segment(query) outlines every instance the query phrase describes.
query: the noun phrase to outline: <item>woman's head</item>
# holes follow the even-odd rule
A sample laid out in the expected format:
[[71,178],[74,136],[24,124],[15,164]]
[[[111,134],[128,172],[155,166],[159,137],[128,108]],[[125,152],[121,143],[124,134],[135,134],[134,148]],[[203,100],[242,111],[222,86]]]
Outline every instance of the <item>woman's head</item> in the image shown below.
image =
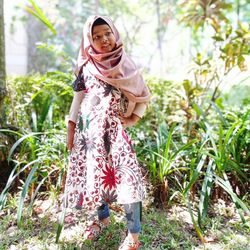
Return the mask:
[[77,67],[74,73],[78,74],[81,67],[86,64],[90,61],[98,61],[98,62],[112,58],[112,65],[117,60],[119,60],[120,55],[124,54],[123,44],[118,31],[115,26],[113,22],[109,17],[105,16],[90,16],[86,21],[84,25],[82,39],[79,53],[77,61]]
[[133,106],[136,102],[148,102],[150,96],[148,88],[147,88],[139,71],[135,64],[126,53],[124,49],[123,44],[118,31],[111,19],[106,16],[90,16],[87,20],[84,25],[82,41],[77,61],[76,75],[78,75],[81,68],[85,66],[91,74],[97,78],[110,84],[115,87],[120,89],[123,93],[133,104],[129,106],[127,114],[131,113]]
[[106,53],[110,52],[114,50],[116,46],[116,39],[114,34],[111,28],[106,21],[101,18],[99,18],[95,20],[92,26],[92,30],[91,33],[93,42],[93,46],[96,51],[100,53]]

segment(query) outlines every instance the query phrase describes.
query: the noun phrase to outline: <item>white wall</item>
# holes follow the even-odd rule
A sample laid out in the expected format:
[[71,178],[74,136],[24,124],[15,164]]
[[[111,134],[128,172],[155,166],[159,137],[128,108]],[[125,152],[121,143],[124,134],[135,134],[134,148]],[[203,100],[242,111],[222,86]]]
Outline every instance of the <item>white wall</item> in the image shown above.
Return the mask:
[[25,28],[25,23],[18,20],[14,22],[14,33],[11,32],[11,28],[12,18],[13,15],[19,17],[25,15],[24,11],[15,9],[15,5],[16,6],[23,1],[16,0],[4,0],[4,7],[5,29],[5,39],[6,67],[7,75],[25,75],[27,72],[27,55],[28,57],[27,50],[28,46],[27,35]]

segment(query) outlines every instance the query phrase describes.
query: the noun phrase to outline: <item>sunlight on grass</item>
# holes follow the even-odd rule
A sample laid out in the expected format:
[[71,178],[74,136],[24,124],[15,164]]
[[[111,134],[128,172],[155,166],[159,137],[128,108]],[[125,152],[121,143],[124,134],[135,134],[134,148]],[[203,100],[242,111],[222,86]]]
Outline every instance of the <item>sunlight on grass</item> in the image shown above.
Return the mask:
[[[33,214],[32,217],[27,215],[27,211],[24,212],[24,217],[23,224],[18,228],[16,222],[16,213],[15,202],[12,200],[7,209],[3,210],[0,215],[0,249],[9,249],[13,250],[18,249],[31,249],[42,250],[46,249],[51,250],[57,249],[78,250],[101,250],[105,249],[112,250],[117,250],[121,241],[125,238],[126,223],[122,213],[111,211],[111,223],[109,227],[105,229],[97,241],[84,241],[83,236],[85,223],[83,218],[78,221],[74,224],[66,224],[62,232],[60,239],[59,244],[55,244],[55,238],[58,214],[52,205],[49,209],[46,205],[46,211],[39,214]],[[174,205],[165,211],[160,210],[152,207],[144,208],[141,239],[142,246],[141,250],[162,249],[174,249],[179,250],[186,249],[195,250],[210,249],[214,250],[221,249],[246,250],[250,248],[249,228],[243,226],[239,218],[235,217],[229,219],[218,214],[212,217],[207,219],[206,223],[208,230],[205,229],[205,236],[211,241],[203,246],[198,239],[188,216],[189,214],[184,206]]]

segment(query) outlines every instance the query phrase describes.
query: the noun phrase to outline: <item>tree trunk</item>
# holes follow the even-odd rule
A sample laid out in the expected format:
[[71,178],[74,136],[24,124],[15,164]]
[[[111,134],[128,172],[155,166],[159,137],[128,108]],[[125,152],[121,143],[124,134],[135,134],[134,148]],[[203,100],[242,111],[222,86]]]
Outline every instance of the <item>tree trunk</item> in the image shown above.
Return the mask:
[[4,5],[3,1],[5,0],[0,0],[0,127],[2,127],[6,120],[6,118],[4,106],[4,99],[6,95],[6,78],[5,59],[5,43],[4,24]]
[[[5,97],[7,93],[6,88],[6,78],[5,57],[5,43],[4,22],[4,0],[0,0],[0,129],[2,128],[6,128],[6,114],[4,102]],[[10,173],[13,167],[9,165],[9,162],[7,161],[7,157],[9,149],[10,146],[14,144],[11,140],[10,136],[4,134],[0,132],[0,146],[1,144],[0,151],[0,177],[1,175],[0,182],[0,193],[4,187],[5,186],[8,179]]]

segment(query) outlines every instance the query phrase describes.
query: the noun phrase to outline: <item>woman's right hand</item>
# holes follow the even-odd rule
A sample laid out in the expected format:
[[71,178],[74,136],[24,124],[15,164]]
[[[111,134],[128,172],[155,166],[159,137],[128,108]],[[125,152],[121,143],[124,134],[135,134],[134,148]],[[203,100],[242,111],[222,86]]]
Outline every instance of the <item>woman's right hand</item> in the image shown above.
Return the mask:
[[67,137],[67,146],[68,150],[70,150],[71,151],[74,145],[73,143],[74,141],[74,136],[76,124],[72,121],[70,121],[68,122]]

